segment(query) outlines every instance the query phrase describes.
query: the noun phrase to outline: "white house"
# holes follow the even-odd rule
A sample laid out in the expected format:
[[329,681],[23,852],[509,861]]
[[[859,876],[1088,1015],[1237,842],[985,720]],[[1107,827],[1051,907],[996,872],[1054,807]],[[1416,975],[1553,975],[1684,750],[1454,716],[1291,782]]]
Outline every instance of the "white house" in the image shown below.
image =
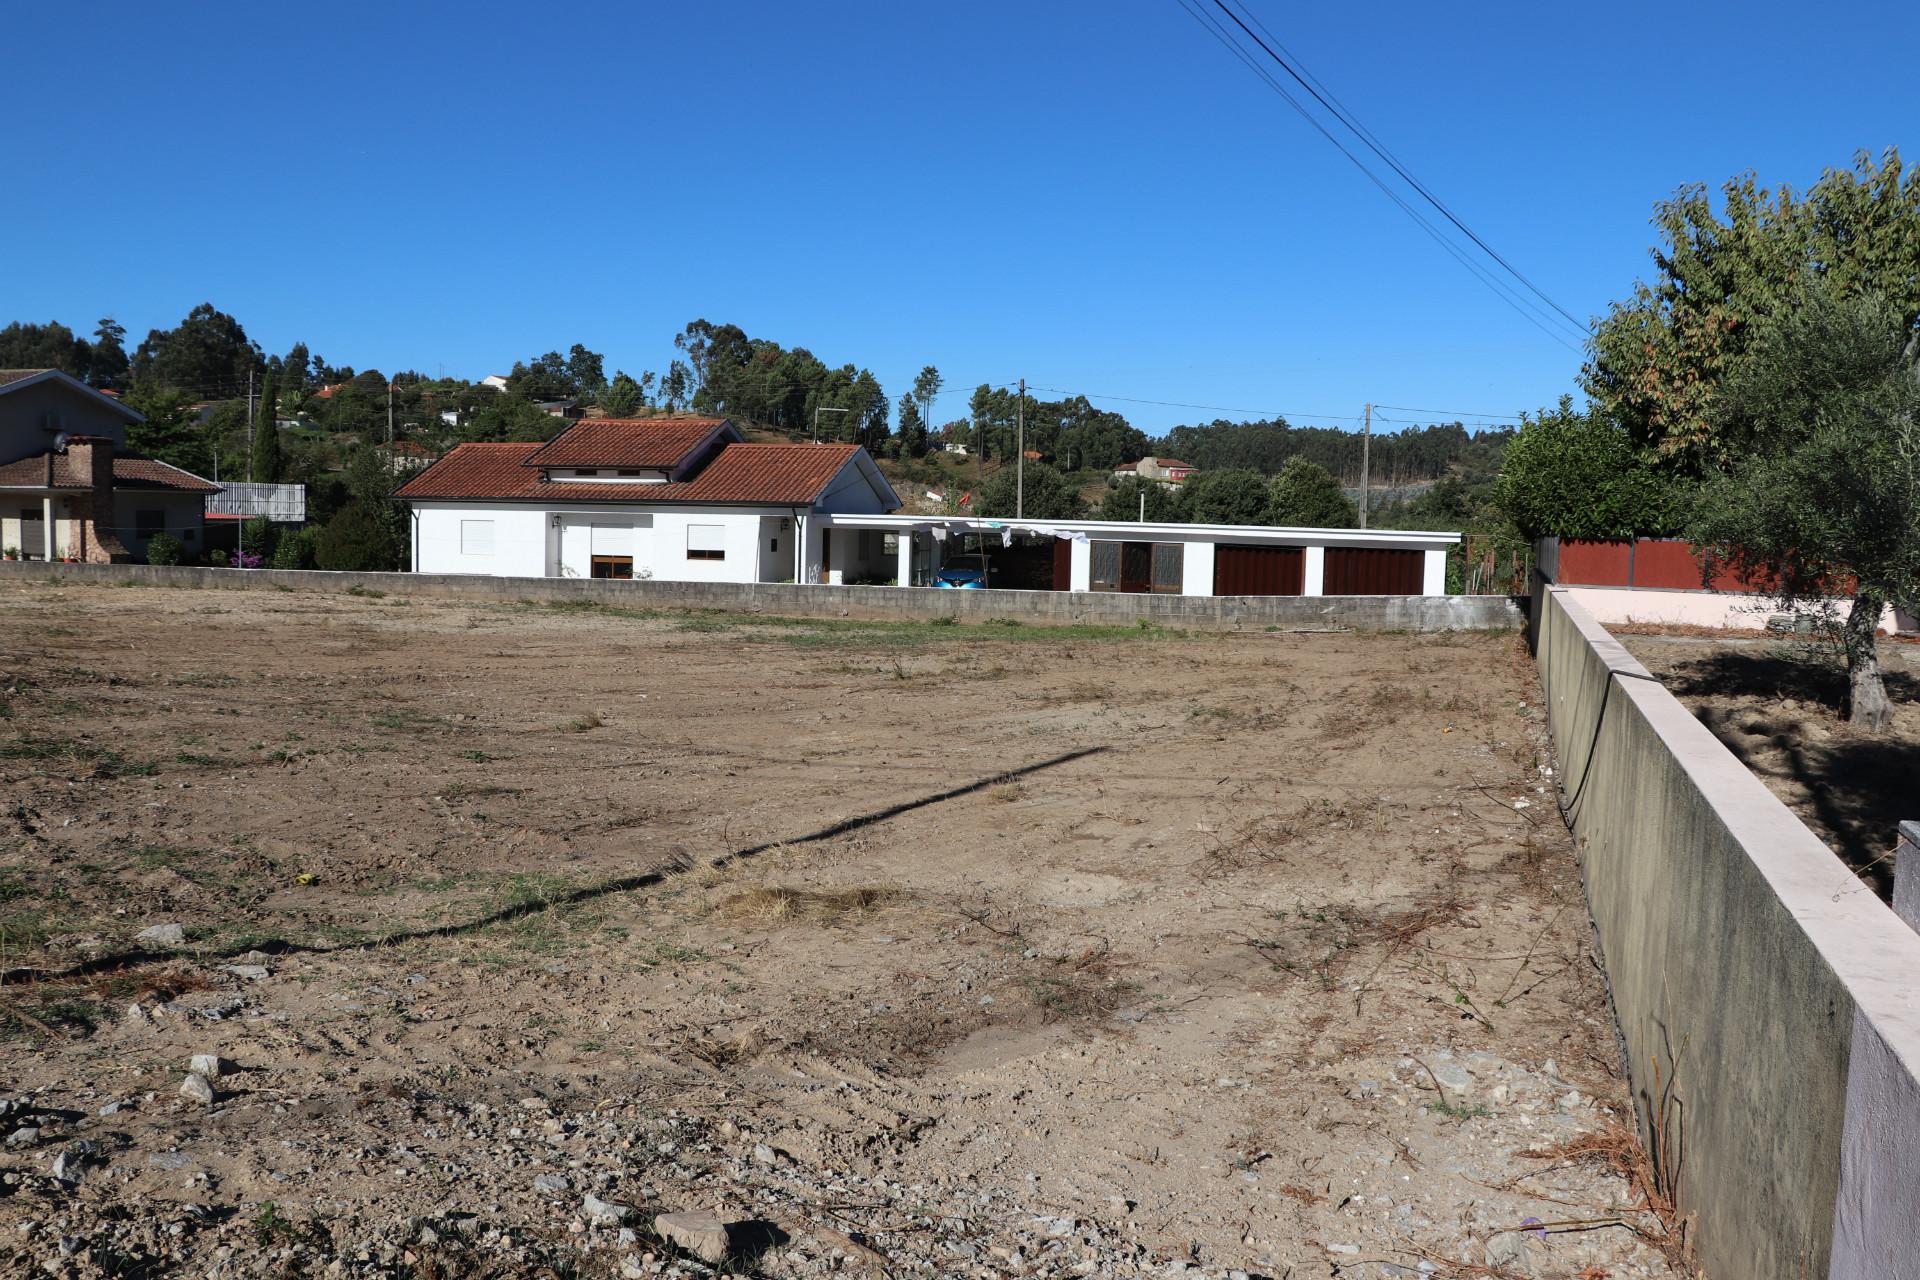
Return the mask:
[[877,514],[898,510],[901,501],[863,448],[853,445],[747,443],[725,418],[680,418],[579,420],[546,443],[463,443],[403,484],[395,494],[412,508],[412,565],[416,572],[728,582],[843,582],[892,576],[880,534],[869,531],[832,540],[821,520],[828,514]]

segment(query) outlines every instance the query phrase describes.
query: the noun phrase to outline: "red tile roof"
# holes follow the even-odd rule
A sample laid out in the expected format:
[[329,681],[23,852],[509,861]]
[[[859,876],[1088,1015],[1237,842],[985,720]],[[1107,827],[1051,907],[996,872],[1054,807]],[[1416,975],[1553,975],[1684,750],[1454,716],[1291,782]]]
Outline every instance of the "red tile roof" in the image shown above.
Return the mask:
[[535,443],[464,443],[402,485],[395,493],[400,499],[468,499],[502,501],[534,500],[599,504],[614,502],[800,506],[811,504],[860,449],[858,445],[776,444],[729,443],[695,477],[679,483],[621,483],[585,481],[545,481],[530,459],[545,446]]
[[220,492],[222,487],[196,475],[158,460],[135,455],[117,454],[113,460],[113,476],[116,489],[160,489],[207,494]]
[[525,459],[527,466],[674,468],[728,421],[712,416],[644,419],[585,419],[563,431]]
[[[169,464],[139,455],[118,454],[112,459],[115,489],[156,490],[209,494],[221,491],[219,486]],[[48,479],[48,450],[0,466],[0,486],[45,487]],[[53,488],[87,490],[91,481],[71,469],[68,454],[51,453]]]

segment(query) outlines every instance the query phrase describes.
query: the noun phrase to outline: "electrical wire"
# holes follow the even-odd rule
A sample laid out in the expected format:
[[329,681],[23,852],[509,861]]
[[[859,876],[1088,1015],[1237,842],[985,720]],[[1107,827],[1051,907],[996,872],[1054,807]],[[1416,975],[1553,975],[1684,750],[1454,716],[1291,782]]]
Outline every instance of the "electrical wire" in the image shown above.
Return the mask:
[[[1324,87],[1301,66],[1298,70],[1293,64],[1299,60],[1287,50],[1285,58],[1258,35],[1254,33],[1224,0],[1213,0],[1214,4],[1325,108],[1365,143],[1372,152],[1386,163],[1429,204],[1537,297],[1551,307],[1584,337],[1587,327],[1536,285],[1457,216],[1415,176],[1335,99],[1321,91]],[[1242,0],[1240,5],[1269,38],[1271,34]]]
[[1550,326],[1551,316],[1528,303],[1525,298],[1502,283],[1455,244],[1360,159],[1246,50],[1222,25],[1199,7],[1200,0],[1176,0],[1177,4],[1308,123],[1457,262],[1511,308],[1555,342],[1578,354],[1582,350]]

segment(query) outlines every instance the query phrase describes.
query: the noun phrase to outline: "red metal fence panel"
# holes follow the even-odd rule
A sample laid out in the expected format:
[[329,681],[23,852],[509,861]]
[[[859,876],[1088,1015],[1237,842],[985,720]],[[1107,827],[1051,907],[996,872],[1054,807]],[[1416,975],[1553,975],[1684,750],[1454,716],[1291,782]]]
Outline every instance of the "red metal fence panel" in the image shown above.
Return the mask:
[[1560,539],[1557,582],[1570,585],[1631,586],[1632,540],[1602,541]]

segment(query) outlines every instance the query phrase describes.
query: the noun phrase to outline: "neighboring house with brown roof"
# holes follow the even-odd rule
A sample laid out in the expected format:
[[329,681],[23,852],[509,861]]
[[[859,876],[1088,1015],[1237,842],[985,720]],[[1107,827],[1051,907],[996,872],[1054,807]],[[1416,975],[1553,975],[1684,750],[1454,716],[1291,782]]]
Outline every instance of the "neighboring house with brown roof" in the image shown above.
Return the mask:
[[747,443],[729,420],[712,417],[580,420],[544,443],[463,443],[401,485],[396,496],[412,508],[412,568],[417,572],[532,577],[650,578],[667,581],[756,582],[838,582],[891,577],[896,566],[888,535],[872,531],[834,534],[818,521],[823,515],[892,513],[902,503],[865,450],[855,445]]
[[204,505],[218,486],[183,470],[126,450],[126,427],[145,421],[137,411],[58,370],[0,370],[0,550],[10,558],[79,560],[104,563],[144,558],[148,541],[159,532],[171,533],[196,556],[205,546]]
[[1115,467],[1113,474],[1116,479],[1136,477],[1145,480],[1155,480],[1166,486],[1181,484],[1199,469],[1191,464],[1173,458],[1149,457]]

